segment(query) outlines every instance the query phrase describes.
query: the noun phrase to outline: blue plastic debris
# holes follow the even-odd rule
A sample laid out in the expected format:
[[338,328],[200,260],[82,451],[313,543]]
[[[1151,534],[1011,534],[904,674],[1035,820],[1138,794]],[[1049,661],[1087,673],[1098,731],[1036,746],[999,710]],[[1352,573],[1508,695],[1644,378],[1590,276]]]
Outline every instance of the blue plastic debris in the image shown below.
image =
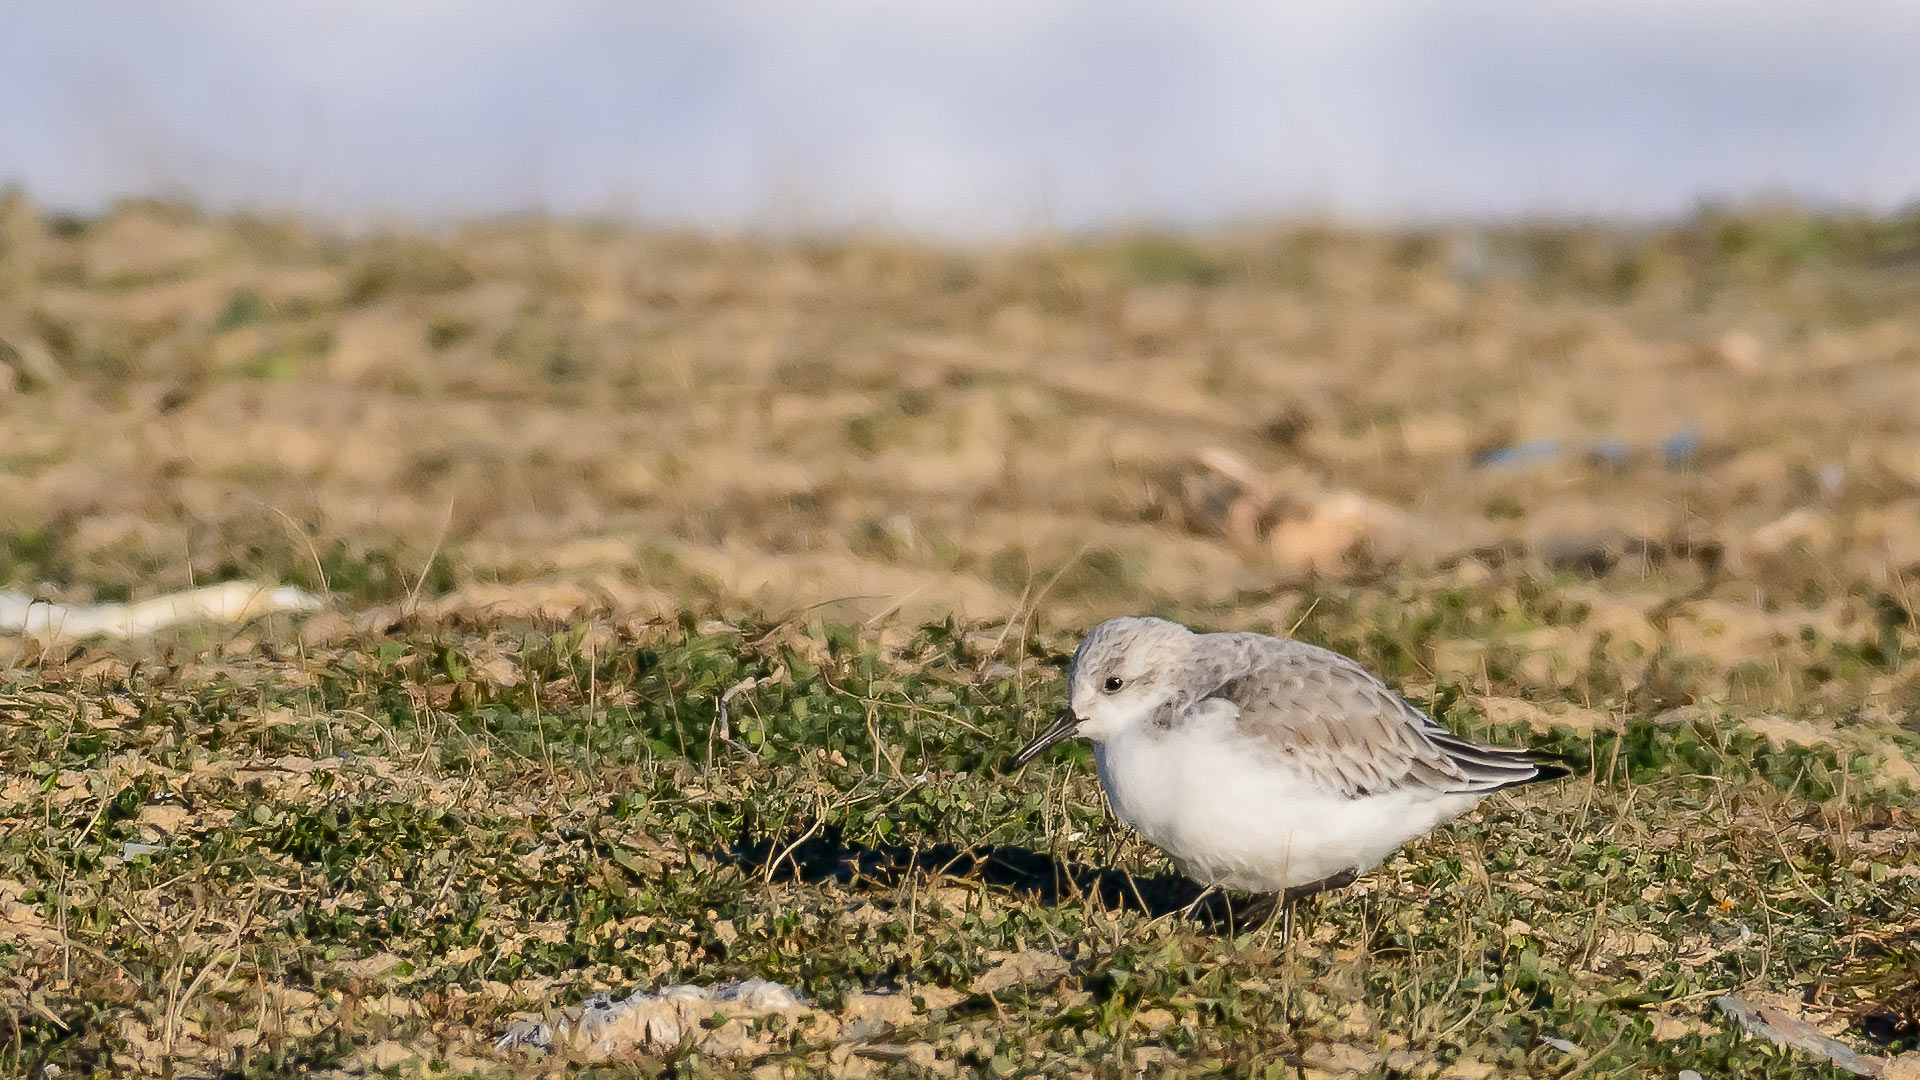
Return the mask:
[[[1472,460],[1473,466],[1500,471],[1516,471],[1548,464],[1562,458],[1570,449],[1568,444],[1558,439],[1540,439],[1493,448],[1477,453]],[[1683,468],[1693,464],[1703,444],[1703,434],[1697,426],[1690,426],[1666,436],[1660,443],[1660,454],[1669,468]],[[1623,471],[1632,464],[1635,453],[1633,446],[1624,438],[1609,436],[1585,446],[1584,459],[1592,467]],[[1577,450],[1581,444],[1575,443],[1571,449]]]
[[1702,434],[1697,427],[1691,426],[1666,437],[1662,442],[1661,447],[1663,457],[1670,468],[1678,468],[1691,464],[1702,443]]
[[1484,451],[1475,457],[1474,464],[1479,467],[1501,470],[1515,470],[1547,463],[1561,456],[1563,448],[1559,440],[1537,440]]

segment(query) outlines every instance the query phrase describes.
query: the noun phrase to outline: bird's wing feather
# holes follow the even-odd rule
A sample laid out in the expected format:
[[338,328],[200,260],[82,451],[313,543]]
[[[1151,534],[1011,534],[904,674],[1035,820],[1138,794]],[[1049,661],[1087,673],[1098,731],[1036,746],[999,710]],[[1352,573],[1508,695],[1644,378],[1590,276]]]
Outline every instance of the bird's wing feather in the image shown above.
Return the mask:
[[1563,769],[1533,760],[1526,751],[1481,745],[1452,734],[1347,657],[1300,642],[1266,639],[1232,643],[1213,689],[1199,697],[1194,706],[1216,709],[1223,703],[1233,706],[1233,722],[1243,734],[1263,745],[1302,776],[1328,790],[1351,798],[1403,789],[1422,789],[1435,793],[1482,793],[1565,774]]

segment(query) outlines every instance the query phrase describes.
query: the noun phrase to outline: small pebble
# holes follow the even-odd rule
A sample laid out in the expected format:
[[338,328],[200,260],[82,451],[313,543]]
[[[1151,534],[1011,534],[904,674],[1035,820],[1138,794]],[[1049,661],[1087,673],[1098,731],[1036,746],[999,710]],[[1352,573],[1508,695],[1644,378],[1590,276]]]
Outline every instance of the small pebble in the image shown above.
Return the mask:
[[1679,1072],[1677,1080],[1704,1080],[1701,1073],[1695,1070],[1690,1069],[1686,1069]]

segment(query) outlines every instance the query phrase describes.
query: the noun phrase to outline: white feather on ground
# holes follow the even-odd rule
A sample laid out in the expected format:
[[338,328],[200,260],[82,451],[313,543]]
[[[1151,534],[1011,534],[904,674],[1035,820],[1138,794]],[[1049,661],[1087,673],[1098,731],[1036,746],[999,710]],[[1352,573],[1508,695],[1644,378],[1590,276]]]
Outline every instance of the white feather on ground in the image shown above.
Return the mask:
[[45,602],[20,592],[0,591],[0,630],[41,638],[83,638],[97,635],[124,638],[143,637],[176,625],[195,622],[237,623],[274,613],[312,611],[322,607],[322,599],[293,587],[269,587],[247,582],[228,582],[133,602],[74,605]]

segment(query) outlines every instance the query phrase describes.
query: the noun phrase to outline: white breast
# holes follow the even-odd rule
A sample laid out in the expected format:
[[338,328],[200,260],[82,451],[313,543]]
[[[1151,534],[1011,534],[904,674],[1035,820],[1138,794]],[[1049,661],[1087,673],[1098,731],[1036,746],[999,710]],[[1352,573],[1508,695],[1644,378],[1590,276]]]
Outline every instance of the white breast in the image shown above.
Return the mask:
[[1116,816],[1169,855],[1184,873],[1202,883],[1246,891],[1272,891],[1325,879],[1349,868],[1370,869],[1400,845],[1473,806],[1479,797],[1403,790],[1354,799],[1322,791],[1213,718],[1191,717],[1170,732],[1135,726],[1094,747],[1100,777]]

